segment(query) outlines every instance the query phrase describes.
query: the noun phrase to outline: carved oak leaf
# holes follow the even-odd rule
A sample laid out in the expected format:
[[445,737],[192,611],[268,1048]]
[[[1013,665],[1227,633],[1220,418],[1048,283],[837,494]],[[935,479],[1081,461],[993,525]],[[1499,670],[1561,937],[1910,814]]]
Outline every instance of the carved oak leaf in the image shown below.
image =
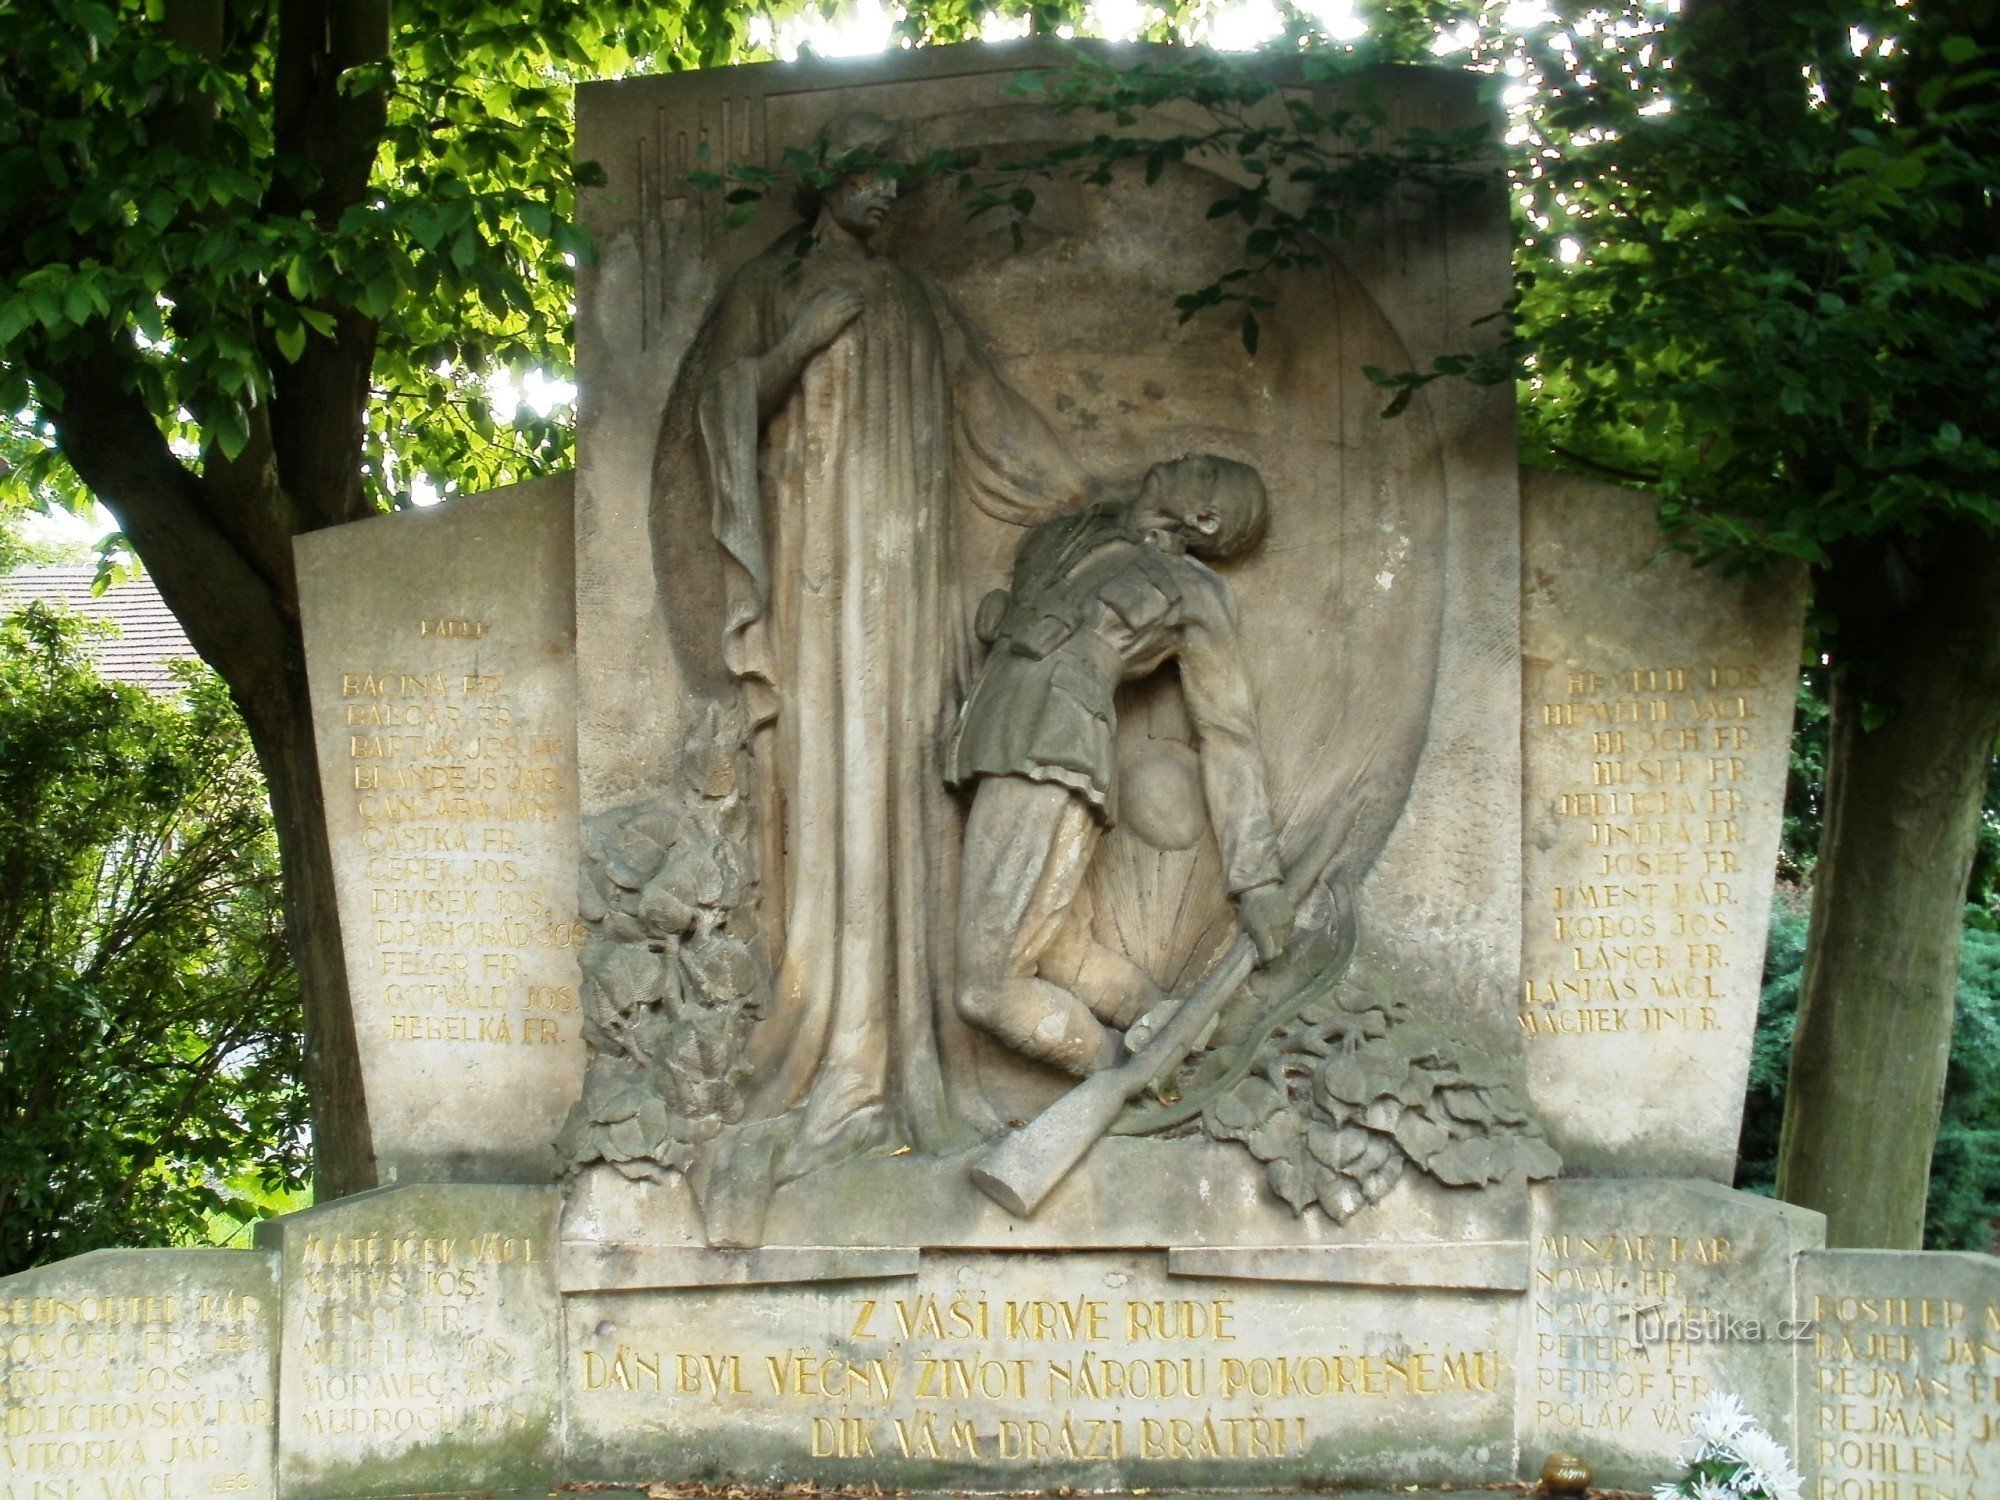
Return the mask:
[[1519,1093],[1510,1085],[1504,1083],[1488,1086],[1481,1091],[1496,1120],[1506,1125],[1517,1126],[1525,1124],[1528,1119],[1526,1107]]
[[1514,1169],[1530,1180],[1546,1179],[1558,1175],[1562,1167],[1562,1159],[1557,1152],[1538,1136],[1516,1136],[1511,1141]]
[[640,891],[658,868],[665,855],[665,844],[636,827],[628,825],[615,828],[604,837],[600,846],[603,871],[613,884],[628,891]]
[[1260,1126],[1250,1131],[1242,1137],[1243,1142],[1258,1160],[1270,1163],[1291,1159],[1303,1170],[1310,1161],[1311,1154],[1306,1142],[1307,1127],[1301,1117],[1287,1110],[1275,1113]]
[[1344,1223],[1368,1204],[1368,1200],[1361,1184],[1345,1174],[1322,1171],[1317,1186],[1317,1197],[1321,1209],[1337,1223]]
[[1406,1110],[1401,1100],[1392,1096],[1385,1096],[1376,1099],[1369,1105],[1362,1118],[1364,1124],[1371,1130],[1381,1132],[1393,1132]]
[[1342,1164],[1339,1159],[1339,1139],[1341,1129],[1317,1121],[1308,1124],[1306,1135],[1307,1150],[1316,1160],[1329,1169],[1337,1170]]
[[640,896],[640,917],[648,934],[658,936],[685,932],[694,924],[697,914],[696,908],[686,899],[686,893],[671,871],[664,871],[646,885]]
[[1494,1122],[1493,1112],[1477,1089],[1467,1086],[1462,1086],[1441,1090],[1441,1097],[1444,1109],[1455,1119],[1475,1125],[1488,1125]]
[[673,1123],[664,1101],[655,1096],[644,1099],[636,1115],[636,1121],[646,1140],[647,1154],[655,1154],[659,1147],[673,1136]]
[[1401,1179],[1405,1171],[1406,1159],[1398,1149],[1390,1152],[1386,1159],[1363,1179],[1364,1191],[1370,1202],[1379,1202]]
[[1315,1101],[1331,1115],[1339,1116],[1338,1104],[1364,1109],[1375,1097],[1368,1085],[1367,1071],[1355,1056],[1337,1054],[1327,1059],[1317,1072],[1314,1082]]
[[1300,1130],[1294,1134],[1295,1152],[1268,1161],[1267,1172],[1273,1191],[1301,1216],[1318,1198],[1318,1180],[1322,1170],[1304,1148],[1304,1133]]
[[676,1140],[661,1146],[656,1158],[662,1168],[684,1172],[694,1165],[696,1155],[694,1147],[685,1141]]
[[657,1138],[648,1135],[635,1112],[633,1116],[610,1123],[604,1130],[601,1137],[604,1154],[614,1160],[628,1160],[648,1155]]
[[1398,1097],[1405,1105],[1414,1108],[1421,1108],[1429,1103],[1434,1093],[1441,1084],[1449,1081],[1452,1075],[1428,1068],[1412,1066]]
[[635,1118],[641,1105],[648,1096],[644,1090],[630,1085],[609,1092],[590,1109],[590,1119],[594,1124],[611,1125]]
[[690,942],[681,948],[681,962],[699,995],[699,1002],[711,1008],[732,1008],[752,998],[757,992],[760,977],[755,957],[742,941],[725,933],[716,932]]

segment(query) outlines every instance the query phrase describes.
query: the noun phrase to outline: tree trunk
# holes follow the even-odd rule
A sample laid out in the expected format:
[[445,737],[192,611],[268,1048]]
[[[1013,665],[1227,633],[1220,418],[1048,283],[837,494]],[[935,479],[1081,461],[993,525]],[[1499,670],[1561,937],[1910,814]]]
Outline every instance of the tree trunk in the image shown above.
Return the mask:
[[280,850],[287,936],[299,978],[305,1029],[305,1075],[312,1113],[315,1200],[326,1201],[377,1186],[377,1174],[340,929],[324,795],[317,762],[301,632],[287,620],[284,680],[248,700],[238,692],[267,783]]
[[2000,539],[1959,531],[1931,538],[1922,567],[1907,573],[1889,543],[1877,540],[1834,557],[1819,592],[1836,625],[1826,804],[1780,1148],[1778,1196],[1827,1214],[1829,1247],[1919,1249],[1952,1033],[1964,902],[1989,761],[2000,733]]
[[[233,457],[211,444],[195,473],[172,452],[136,378],[138,353],[128,329],[107,326],[101,344],[71,341],[44,392],[60,446],[70,465],[114,515],[200,656],[222,676],[245,719],[268,783],[282,860],[287,932],[300,979],[306,1038],[306,1079],[313,1118],[315,1195],[326,1201],[376,1184],[376,1172],[344,961],[312,726],[292,552],[296,535],[374,513],[363,479],[364,420],[378,331],[374,322],[351,308],[325,303],[336,324],[331,337],[313,332],[295,359],[282,359],[260,329],[271,378],[268,398],[249,405],[247,445]],[[390,56],[391,0],[277,0],[275,64],[269,88],[274,160],[291,163],[275,173],[263,208],[277,217],[304,216],[330,226],[367,197],[387,118],[387,89],[349,86],[351,70]],[[162,13],[166,35],[213,60],[221,55],[229,8],[215,0],[169,0]],[[172,112],[161,127],[184,151],[202,154],[213,122],[206,100]],[[196,392],[186,402],[206,424],[217,393]],[[281,278],[268,295],[284,298]]]
[[288,939],[299,972],[306,1038],[306,1079],[313,1118],[315,1195],[324,1201],[375,1185],[375,1167],[338,922],[288,534],[269,535],[269,518],[290,509],[268,471],[225,500],[216,493],[217,479],[191,473],[176,460],[147,407],[130,388],[121,351],[109,351],[63,370],[64,400],[50,412],[63,453],[113,515],[202,658],[222,677],[243,714],[268,782],[282,862]]

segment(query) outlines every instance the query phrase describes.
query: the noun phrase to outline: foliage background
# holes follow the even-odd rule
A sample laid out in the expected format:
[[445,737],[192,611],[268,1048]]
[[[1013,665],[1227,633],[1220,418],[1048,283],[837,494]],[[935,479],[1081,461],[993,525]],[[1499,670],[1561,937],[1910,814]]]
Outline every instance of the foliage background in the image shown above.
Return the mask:
[[179,697],[163,698],[101,678],[89,661],[87,623],[33,605],[0,623],[0,1267],[0,1275],[102,1246],[201,1243],[288,1202],[305,1185],[306,1139],[297,991],[279,914],[277,854],[265,792],[242,722],[213,672],[186,668]]

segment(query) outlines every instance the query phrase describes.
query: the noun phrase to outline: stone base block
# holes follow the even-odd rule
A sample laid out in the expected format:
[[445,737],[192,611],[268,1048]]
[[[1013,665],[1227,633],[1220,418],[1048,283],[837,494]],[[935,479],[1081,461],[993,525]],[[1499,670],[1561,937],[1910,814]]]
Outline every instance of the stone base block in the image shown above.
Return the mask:
[[325,1500],[445,1493],[554,1482],[561,1477],[561,1333],[552,1257],[558,1196],[553,1188],[461,1184],[409,1186],[366,1193],[261,1225],[260,1243],[280,1252],[284,1279],[279,1431],[281,1495]]
[[114,1250],[92,1253],[0,1280],[0,1496],[7,1500],[170,1500],[214,1496],[264,1500],[279,1493],[274,1468],[278,1403],[279,1291],[277,1256],[245,1251]]
[[[1604,1486],[1641,1488],[1678,1474],[1694,1409],[1711,1390],[1737,1393],[1807,1473],[1806,1500],[1990,1500],[2000,1465],[2000,1259],[1975,1255],[1820,1250],[1819,1216],[1703,1182],[1565,1180],[1537,1190],[1526,1236],[1448,1241],[1037,1250],[794,1244],[733,1251],[631,1235],[651,1226],[580,1190],[565,1220],[553,1187],[404,1185],[267,1223],[257,1251],[107,1251],[0,1281],[0,1500],[193,1500],[236,1495],[330,1500],[546,1492],[553,1486],[707,1482],[997,1492],[1241,1491],[1495,1484],[1535,1472],[1552,1449],[1581,1453]],[[562,1239],[594,1224],[621,1240]]]

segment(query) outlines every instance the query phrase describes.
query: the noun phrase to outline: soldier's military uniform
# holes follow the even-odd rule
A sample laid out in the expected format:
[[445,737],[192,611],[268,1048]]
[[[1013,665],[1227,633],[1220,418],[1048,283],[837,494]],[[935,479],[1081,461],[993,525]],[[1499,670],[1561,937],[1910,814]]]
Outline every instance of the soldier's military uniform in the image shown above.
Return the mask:
[[1153,546],[1131,526],[1124,507],[1100,506],[1055,518],[1033,531],[1018,552],[1010,591],[997,591],[982,603],[977,627],[992,646],[950,749],[948,779],[975,788],[958,896],[957,995],[960,1013],[1020,1051],[1080,1075],[1110,1061],[1114,1051],[1097,1019],[1127,1025],[1159,992],[1131,961],[1065,931],[1100,831],[1118,819],[1114,757],[1116,688],[1175,658],[1200,754],[1204,792],[1232,896],[1281,879],[1254,709],[1227,584],[1203,561]]

